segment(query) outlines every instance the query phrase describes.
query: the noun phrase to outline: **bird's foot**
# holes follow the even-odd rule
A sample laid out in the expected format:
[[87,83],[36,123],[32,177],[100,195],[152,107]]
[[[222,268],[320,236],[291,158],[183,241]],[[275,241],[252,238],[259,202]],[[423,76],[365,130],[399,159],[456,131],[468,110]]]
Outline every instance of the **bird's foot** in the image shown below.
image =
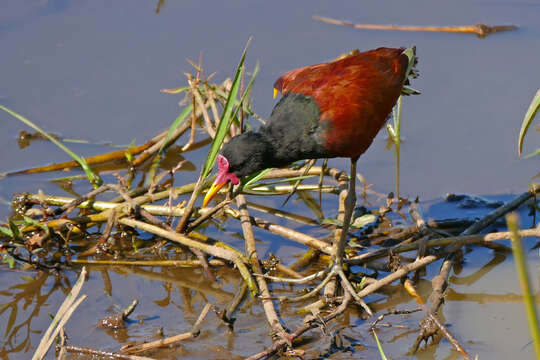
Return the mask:
[[294,284],[305,284],[317,279],[324,277],[320,284],[305,294],[297,297],[280,297],[279,300],[283,302],[299,302],[314,297],[334,278],[339,278],[344,291],[348,292],[357,303],[371,316],[372,312],[366,303],[360,298],[350,282],[347,278],[343,270],[343,265],[341,261],[334,261],[330,266],[323,270],[300,279],[286,278],[277,277],[259,274],[254,274],[257,276],[262,276],[273,281]]

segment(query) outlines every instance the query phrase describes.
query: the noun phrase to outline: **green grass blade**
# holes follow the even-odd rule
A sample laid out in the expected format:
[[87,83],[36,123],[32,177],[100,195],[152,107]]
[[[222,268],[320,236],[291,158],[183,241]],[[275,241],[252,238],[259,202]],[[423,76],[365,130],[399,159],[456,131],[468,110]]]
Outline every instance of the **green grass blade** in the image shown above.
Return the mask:
[[393,113],[393,126],[387,123],[387,129],[393,142],[394,146],[396,162],[395,174],[396,180],[396,196],[399,201],[400,193],[400,159],[401,129],[402,101],[402,95],[400,95],[395,106],[392,111]]
[[254,186],[254,184],[270,171],[272,170],[270,169],[265,169],[249,176],[245,178],[242,182],[242,189],[248,189]]
[[521,286],[523,299],[532,340],[537,358],[540,358],[540,331],[536,306],[530,283],[526,262],[521,243],[518,225],[518,217],[514,212],[506,216],[507,225],[511,235],[510,237],[517,271],[519,280]]
[[95,173],[91,169],[84,159],[73,152],[69,149],[63,144],[23,116],[7,108],[0,104],[0,108],[36,131],[47,138],[65,152],[73,159],[78,162],[81,167],[86,174],[90,182],[94,187],[98,187],[103,183],[100,177]]
[[236,119],[238,113],[241,108],[244,108],[244,104],[246,103],[246,100],[250,94],[252,86],[259,71],[259,63],[257,62],[251,78],[243,94],[242,95],[238,106],[237,106],[233,116]]
[[539,89],[531,102],[523,120],[520,131],[519,135],[518,144],[518,153],[521,157],[522,151],[523,141],[532,121],[540,108],[540,89]]
[[10,228],[4,226],[0,226],[0,234],[2,234],[8,237],[13,238],[14,236],[13,232],[10,229]]
[[217,130],[208,155],[203,168],[202,178],[205,178],[209,174],[213,167],[217,157],[218,152],[230,127],[235,100],[239,90],[242,76],[244,69],[244,63],[247,50],[251,39],[249,39],[245,47],[238,65],[236,71],[232,86],[228,96],[226,102]]
[[376,334],[375,330],[372,330],[372,332],[374,336],[377,346],[378,349],[382,360],[387,360],[387,358],[384,352],[381,344],[379,340],[377,335]]
[[540,149],[537,149],[535,152],[525,155],[524,158],[525,159],[535,156],[540,154]]
[[256,178],[249,177],[246,183],[243,187],[243,190],[247,190],[254,187],[265,186],[269,186],[269,187],[274,185],[293,182],[310,178],[317,176],[318,175],[310,175],[300,176],[278,180],[270,182],[258,183],[256,185],[256,181],[258,180],[268,172],[272,170],[272,168],[268,168],[259,172],[255,174]]
[[187,106],[186,106],[171,125],[166,136],[165,140],[161,146],[158,152],[160,155],[163,150],[169,139],[175,131],[183,122],[193,110],[193,105],[191,104]]

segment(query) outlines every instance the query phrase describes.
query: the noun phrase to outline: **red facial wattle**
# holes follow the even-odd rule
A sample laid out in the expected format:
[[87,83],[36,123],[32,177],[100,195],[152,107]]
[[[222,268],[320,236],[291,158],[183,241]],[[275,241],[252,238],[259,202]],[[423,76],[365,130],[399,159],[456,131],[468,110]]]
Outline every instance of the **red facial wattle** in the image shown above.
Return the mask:
[[203,201],[203,207],[205,207],[208,203],[215,195],[219,190],[229,182],[235,185],[239,184],[240,180],[234,173],[229,172],[229,161],[222,154],[218,154],[217,160],[218,166],[218,174],[215,181],[207,192],[205,197]]
[[229,161],[222,154],[218,154],[217,158],[218,168],[218,174],[216,179],[214,183],[217,184],[230,181],[234,185],[238,185],[239,181],[238,177],[233,173],[229,172]]

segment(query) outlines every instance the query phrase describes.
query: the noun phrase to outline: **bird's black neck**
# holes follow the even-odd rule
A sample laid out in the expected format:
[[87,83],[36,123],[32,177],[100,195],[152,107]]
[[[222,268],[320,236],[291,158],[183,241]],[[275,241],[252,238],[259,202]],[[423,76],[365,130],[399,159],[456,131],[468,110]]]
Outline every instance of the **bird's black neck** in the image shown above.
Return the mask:
[[320,133],[321,129],[320,125],[320,108],[312,97],[299,94],[289,93],[282,98],[274,108],[270,117],[266,125],[259,130],[275,147],[275,156],[280,164],[279,166],[283,166],[295,161],[304,159],[319,158],[326,157],[327,153],[324,147],[324,141]]
[[224,146],[221,153],[227,158],[230,164],[230,171],[240,177],[249,175],[265,168],[282,167],[298,160],[327,157],[327,153],[319,133],[320,129],[319,119],[320,111],[318,106],[312,97],[289,93],[282,98],[275,107],[267,123],[256,132],[250,131],[235,137]]

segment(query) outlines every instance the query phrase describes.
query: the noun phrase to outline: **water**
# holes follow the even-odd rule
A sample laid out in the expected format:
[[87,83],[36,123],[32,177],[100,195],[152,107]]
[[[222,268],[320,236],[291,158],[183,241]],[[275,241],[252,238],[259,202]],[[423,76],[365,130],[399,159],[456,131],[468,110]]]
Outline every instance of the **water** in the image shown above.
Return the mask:
[[[381,46],[417,46],[421,76],[411,84],[423,95],[404,99],[401,189],[404,195],[432,201],[447,192],[464,192],[499,196],[523,192],[538,170],[537,159],[522,160],[517,157],[517,136],[523,116],[533,95],[540,86],[538,67],[540,26],[538,20],[540,5],[537,1],[481,1],[355,2],[301,1],[165,2],[156,14],[157,2],[53,1],[24,1],[4,0],[0,14],[0,68],[2,72],[0,103],[26,116],[46,130],[68,138],[89,140],[93,144],[70,144],[75,152],[87,156],[109,151],[100,143],[129,144],[132,140],[141,143],[169,125],[179,112],[177,97],[160,93],[160,89],[184,86],[184,72],[194,72],[186,58],[196,61],[202,53],[204,69],[219,81],[231,76],[247,39],[253,35],[247,58],[248,70],[260,61],[261,70],[253,91],[253,108],[263,117],[267,117],[275,102],[272,98],[272,83],[282,72],[296,67],[328,60],[352,48],[369,49]],[[0,172],[12,171],[69,159],[52,144],[37,141],[23,150],[17,148],[16,135],[25,125],[0,112]],[[430,25],[516,24],[520,29],[479,39],[472,35],[357,30],[312,21],[313,14],[361,23]],[[475,323],[490,320],[486,325],[494,334],[485,338],[469,336],[467,319],[451,320],[458,327],[464,327],[463,340],[471,339],[476,352],[501,345],[497,339],[509,336],[515,340],[516,352],[531,351],[526,335],[494,330],[510,318],[516,321],[505,329],[525,329],[524,322],[511,315],[521,311],[520,304],[504,305],[488,301]],[[393,153],[384,149],[385,135],[383,130],[372,146],[360,160],[358,168],[378,192],[386,193],[394,189]],[[66,194],[49,180],[66,174],[57,173],[5,178],[0,181],[0,197],[9,200],[14,192],[42,190],[59,195]],[[64,293],[53,278],[47,278],[43,286],[54,293],[38,306],[39,298],[25,300],[40,310],[28,327],[29,339],[25,346],[35,347],[40,336],[29,331],[43,330],[48,321],[47,312],[54,313]],[[73,340],[82,345],[105,347],[115,342],[91,324],[78,328],[74,326],[83,316],[73,322],[71,328]],[[112,277],[135,294],[150,288],[167,290],[165,283],[140,282],[140,276],[128,273]],[[257,352],[263,345],[245,348],[245,341],[224,339],[216,345],[216,354],[225,349],[235,356]],[[87,300],[87,311],[100,312],[111,302],[101,295]],[[3,290],[13,289],[20,281],[16,273],[1,271]],[[453,302],[445,311],[469,314],[478,310],[477,304],[466,306]],[[512,262],[505,260],[496,279],[506,275],[505,285],[514,281]],[[468,287],[461,291],[491,293],[502,285],[481,282],[475,290]],[[539,136],[533,130],[525,140],[525,153],[535,151]],[[103,282],[95,271],[87,288],[88,293],[100,292]],[[269,249],[285,252],[289,243],[273,243],[261,245],[261,256]],[[22,347],[2,356],[12,359],[27,358],[29,352]],[[131,300],[128,289],[115,295],[115,300],[125,304]],[[449,357],[448,348],[443,346],[432,354],[433,358]],[[174,306],[183,307],[180,286],[175,292]],[[195,180],[198,171],[185,172],[182,183]],[[347,170],[348,160],[332,160],[331,165]],[[10,206],[0,203],[0,218],[10,215]],[[261,333],[254,332],[249,339],[269,344]],[[200,164],[204,150],[188,157],[195,164]],[[408,337],[398,345],[405,348],[411,343]],[[156,313],[151,304],[149,299],[147,314]],[[397,347],[393,357],[406,354]],[[83,185],[76,185],[75,191],[87,191]],[[7,319],[8,311],[1,314],[2,324]],[[493,353],[488,358],[507,358]],[[193,358],[200,356],[188,349]],[[23,319],[22,307],[17,316]],[[24,275],[35,277],[35,271]]]

